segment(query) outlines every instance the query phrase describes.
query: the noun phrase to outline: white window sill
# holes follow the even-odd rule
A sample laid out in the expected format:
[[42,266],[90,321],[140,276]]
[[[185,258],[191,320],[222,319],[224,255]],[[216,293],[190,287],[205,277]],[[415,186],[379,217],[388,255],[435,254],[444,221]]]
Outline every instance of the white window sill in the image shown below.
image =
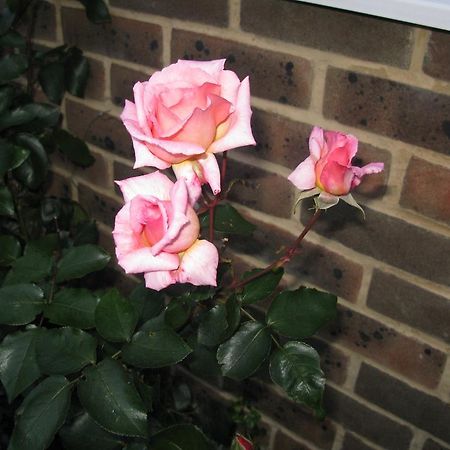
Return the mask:
[[304,2],[367,14],[425,26],[447,30],[450,30],[450,0],[296,0]]

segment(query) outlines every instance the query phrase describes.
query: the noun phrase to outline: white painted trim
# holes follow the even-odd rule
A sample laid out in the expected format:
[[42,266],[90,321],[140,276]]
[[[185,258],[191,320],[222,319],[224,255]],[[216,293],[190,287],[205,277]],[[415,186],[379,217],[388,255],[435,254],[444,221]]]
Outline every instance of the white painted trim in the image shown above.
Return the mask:
[[450,0],[296,0],[304,2],[368,14],[420,25],[447,30],[450,30]]

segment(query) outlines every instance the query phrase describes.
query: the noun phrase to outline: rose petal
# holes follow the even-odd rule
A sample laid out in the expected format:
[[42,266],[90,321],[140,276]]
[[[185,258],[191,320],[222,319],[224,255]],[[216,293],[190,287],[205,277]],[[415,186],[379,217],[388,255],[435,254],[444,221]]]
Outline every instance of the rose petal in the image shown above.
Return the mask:
[[158,171],[152,173],[115,182],[119,185],[126,203],[130,201],[136,196],[139,195],[146,197],[153,196],[161,200],[170,200],[170,192],[174,184],[167,176]]
[[288,180],[295,185],[298,189],[303,190],[308,190],[314,188],[316,184],[315,166],[315,162],[312,156],[308,156],[304,161],[300,163],[294,171],[288,176]]
[[217,160],[214,154],[210,153],[206,153],[204,157],[199,158],[197,161],[201,167],[202,171],[202,179],[204,180],[209,184],[214,195],[218,195],[221,190],[221,175]]
[[310,154],[315,161],[317,161],[322,157],[322,152],[326,153],[328,151],[326,147],[322,128],[315,126],[312,131],[309,138],[309,148]]
[[144,93],[147,82],[137,82],[133,88],[135,104],[137,117],[140,128],[142,129],[144,133],[149,134],[151,133],[147,118],[147,109],[149,105],[146,103],[144,103]]
[[125,254],[135,250],[136,249],[141,247],[141,242],[139,237],[134,233],[130,224],[130,203],[126,203],[119,211],[116,216],[114,229],[112,233],[113,235],[116,247],[116,254],[118,258]]
[[145,283],[146,287],[159,291],[172,284],[177,283],[176,278],[174,274],[176,272],[166,271],[161,271],[157,272],[150,272],[144,274]]
[[326,192],[321,192],[319,196],[315,198],[315,202],[318,209],[327,209],[335,205],[339,202],[339,197],[333,195]]
[[327,160],[336,162],[341,165],[349,167],[354,156],[356,155],[358,147],[358,142],[357,138],[350,134],[344,134],[339,132],[329,131],[324,134],[329,152],[327,156]]
[[152,167],[162,170],[170,167],[170,163],[167,162],[159,158],[152,153],[151,149],[154,150],[154,146],[150,146],[137,139],[132,138],[133,146],[135,153],[135,161],[134,168],[147,167],[147,166]]
[[130,274],[157,271],[174,270],[179,267],[179,255],[162,252],[155,256],[152,253],[150,247],[141,247],[131,252],[118,256],[118,262],[125,271],[125,272]]
[[[204,180],[199,178],[199,175],[202,176],[202,171],[197,160],[192,161],[188,160],[181,163],[172,165],[172,168],[174,172],[177,180],[184,179],[188,190],[190,204],[194,205],[200,196],[201,194],[201,185]],[[196,171],[194,167],[198,169]]]
[[354,175],[352,170],[346,166],[340,164],[333,161],[329,161],[324,166],[320,174],[320,178],[319,182],[321,187],[327,192],[334,195],[345,195],[349,193]]

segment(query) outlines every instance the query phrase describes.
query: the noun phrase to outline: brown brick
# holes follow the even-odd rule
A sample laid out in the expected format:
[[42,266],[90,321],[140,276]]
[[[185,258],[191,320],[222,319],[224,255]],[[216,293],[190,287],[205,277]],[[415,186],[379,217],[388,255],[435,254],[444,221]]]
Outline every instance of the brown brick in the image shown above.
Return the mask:
[[428,438],[425,442],[423,448],[423,450],[450,450],[450,446],[444,446],[441,444],[435,441],[430,438]]
[[312,78],[312,69],[309,61],[303,58],[297,57],[279,52],[275,52],[201,34],[178,30],[174,30],[172,38],[172,61],[179,59],[186,59],[205,60],[227,58],[226,68],[235,71],[241,80],[249,74],[250,80],[250,88],[252,95],[304,108],[309,106],[310,101]]
[[420,158],[414,157],[410,160],[404,181],[400,204],[405,207],[410,208],[420,213],[435,219],[450,223],[450,170],[438,165],[432,164]]
[[78,190],[79,202],[88,212],[93,218],[112,228],[114,227],[114,223],[115,217],[118,211],[123,205],[114,199],[108,197],[93,190],[89,187],[79,183]]
[[429,388],[433,388],[438,385],[442,375],[446,359],[445,353],[412,337],[408,337],[382,323],[343,306],[338,304],[338,316],[326,329],[318,333],[333,343],[339,343],[360,354],[375,361],[408,378]]
[[446,442],[450,443],[450,405],[437,397],[431,396],[410,386],[367,364],[362,364],[355,388],[355,392],[373,403],[437,437],[442,439]]
[[[312,283],[323,289],[331,292],[350,301],[356,301],[361,283],[362,275],[362,269],[360,265],[324,247],[304,242],[301,249],[286,267],[287,273],[298,276],[304,284]],[[260,258],[265,262],[269,263],[280,257],[283,253],[284,249],[291,245],[297,237],[274,226],[264,224],[251,219],[257,228],[253,235],[245,239],[230,237],[230,247],[234,250]]]
[[346,432],[344,438],[341,449],[344,450],[375,450],[374,447],[370,446],[364,442],[356,435],[352,433]]
[[127,158],[134,162],[134,152],[132,145],[131,138],[120,120],[110,115],[106,112],[98,111],[77,102],[66,100],[66,116],[68,129],[80,138],[111,152],[116,155]]
[[87,19],[83,10],[65,7],[61,9],[64,38],[65,42],[83,49],[108,56],[154,67],[161,67],[161,61],[162,33],[161,28],[157,25],[119,17],[113,15],[111,23],[99,25],[93,24]]
[[323,110],[326,117],[348,125],[358,127],[415,145],[429,148],[445,154],[450,154],[450,147],[449,143],[450,135],[450,96],[439,94],[426,90],[379,78],[330,67],[327,74],[326,87]]
[[322,449],[326,450],[332,447],[336,431],[334,424],[328,418],[321,422],[313,417],[310,411],[306,411],[298,404],[293,402],[288,399],[277,394],[264,383],[252,379],[248,379],[241,384],[237,386],[238,391],[236,392],[252,403],[256,408],[282,425],[291,431],[302,436],[302,438],[315,444]]
[[146,73],[115,64],[112,64],[111,69],[111,98],[114,103],[120,106],[124,106],[126,98],[134,102],[133,87],[137,81],[144,81],[148,80],[150,76]]
[[63,198],[71,198],[71,191],[70,180],[64,176],[59,174],[55,172],[51,172],[49,178],[48,184],[46,190],[46,195],[53,196]]
[[[367,407],[358,401],[333,388],[329,387],[325,390],[324,402],[328,416],[341,424],[347,429],[355,432],[367,438],[387,450],[407,450],[412,437],[412,433],[409,428]],[[348,450],[344,446],[343,449]]]
[[105,70],[103,62],[100,61],[94,58],[88,57],[89,65],[90,72],[85,92],[85,97],[96,100],[105,100]]
[[80,178],[84,180],[89,183],[94,184],[101,187],[109,188],[113,186],[113,181],[109,172],[108,167],[108,163],[103,155],[97,152],[91,150],[92,155],[95,157],[95,161],[93,165],[85,169],[77,168],[74,173]]
[[196,0],[195,6],[191,3],[181,0],[148,1],[146,0],[111,0],[110,3],[113,6],[125,8],[147,13],[177,18],[184,20],[203,22],[211,25],[226,26],[228,22],[228,0]]
[[248,207],[276,216],[289,218],[291,215],[294,196],[294,189],[292,184],[285,178],[279,175],[232,160],[228,160],[227,171],[227,176],[228,180],[240,180],[240,182],[235,184],[231,190],[228,196],[230,200],[236,201]]
[[[54,5],[44,0],[39,0],[37,3],[36,15],[33,34],[35,38],[49,40],[56,40],[56,13]],[[19,23],[18,30],[21,33],[26,36],[28,32],[28,28],[31,21],[32,13],[32,8],[28,8],[26,12]]]
[[274,445],[274,449],[291,450],[313,450],[312,447],[307,446],[300,442],[294,439],[279,429],[275,437]]
[[435,30],[431,32],[426,55],[424,59],[423,68],[424,72],[436,78],[450,81],[450,32],[438,31]]
[[412,28],[402,24],[339,10],[308,5],[298,2],[280,2],[276,0],[243,0],[241,10],[241,25],[244,30],[305,46],[338,53],[361,59],[403,67],[409,67],[411,51]]
[[447,298],[432,293],[415,285],[400,279],[390,274],[375,269],[372,279],[367,299],[368,306],[381,313],[439,338],[450,344],[450,302]]
[[[441,235],[413,225],[403,220],[364,207],[366,215],[365,220],[357,209],[340,202],[337,206],[327,211],[314,226],[314,231],[329,238],[334,239],[355,250],[433,281],[448,285],[450,284],[450,257],[450,240]],[[312,213],[307,210],[309,202],[305,202],[302,214],[302,221],[306,221]]]

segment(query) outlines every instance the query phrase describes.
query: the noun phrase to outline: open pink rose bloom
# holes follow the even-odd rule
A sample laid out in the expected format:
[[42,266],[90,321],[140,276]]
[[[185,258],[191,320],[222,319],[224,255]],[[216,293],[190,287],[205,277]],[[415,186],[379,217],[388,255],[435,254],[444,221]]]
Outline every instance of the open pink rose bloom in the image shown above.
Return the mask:
[[318,195],[315,200],[317,208],[326,209],[335,205],[341,199],[353,206],[360,208],[350,193],[352,189],[359,185],[363,176],[381,172],[385,165],[380,162],[371,163],[361,167],[351,165],[352,159],[357,154],[358,140],[353,135],[332,131],[324,131],[318,127],[314,127],[309,139],[310,156],[297,166],[287,179],[303,192],[298,200]]
[[151,174],[136,177],[117,182],[123,193],[125,204],[117,214],[113,232],[116,248],[116,255],[119,263],[127,273],[144,273],[146,286],[159,291],[172,283],[190,283],[194,285],[216,285],[216,274],[218,262],[218,251],[211,242],[198,239],[200,226],[198,218],[189,201],[188,189],[183,178],[174,183],[159,171]]
[[150,166],[162,169],[172,167],[178,179],[183,177],[188,185],[191,197],[195,201],[200,194],[202,184],[208,183],[215,195],[221,191],[220,173],[215,154],[237,147],[255,144],[250,125],[251,114],[249,84],[248,76],[241,82],[235,73],[224,69],[224,59],[204,62],[179,60],[176,64],[171,65],[153,74],[148,81],[136,83],[134,87],[134,103],[127,100],[121,117],[132,138],[136,159],[134,167]]

